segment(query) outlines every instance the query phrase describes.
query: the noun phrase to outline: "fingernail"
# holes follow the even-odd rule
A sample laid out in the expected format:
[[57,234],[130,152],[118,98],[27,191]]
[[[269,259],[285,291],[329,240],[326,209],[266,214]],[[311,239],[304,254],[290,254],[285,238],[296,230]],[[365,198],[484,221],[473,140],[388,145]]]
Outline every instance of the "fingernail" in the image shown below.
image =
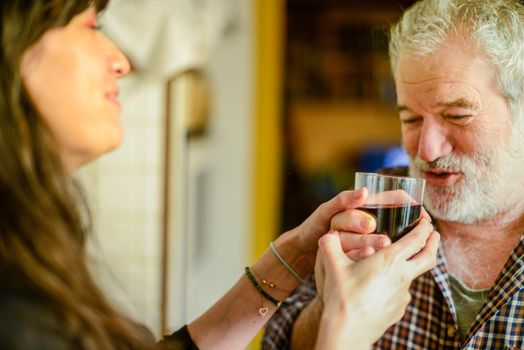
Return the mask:
[[372,219],[368,218],[362,218],[360,223],[362,228],[367,229],[371,229],[371,228],[373,224]]
[[364,188],[360,188],[354,192],[354,197],[355,199],[359,199],[363,197],[364,192]]

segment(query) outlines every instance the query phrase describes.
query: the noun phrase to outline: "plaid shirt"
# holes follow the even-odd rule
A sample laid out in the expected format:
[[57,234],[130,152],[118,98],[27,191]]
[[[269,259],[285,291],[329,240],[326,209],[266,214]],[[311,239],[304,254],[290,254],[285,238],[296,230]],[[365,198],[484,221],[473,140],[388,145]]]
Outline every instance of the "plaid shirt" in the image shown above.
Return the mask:
[[[497,279],[488,296],[486,303],[476,316],[467,333],[467,338],[462,341],[457,330],[456,311],[452,298],[445,258],[439,249],[436,267],[413,281],[410,290],[412,299],[403,318],[393,326],[373,345],[372,349],[407,349],[411,350],[454,349],[494,349],[512,350],[524,349],[524,273],[524,235],[523,235]],[[310,275],[285,302],[268,324],[261,349],[285,349],[289,347],[292,325],[300,312],[315,295],[314,278]]]

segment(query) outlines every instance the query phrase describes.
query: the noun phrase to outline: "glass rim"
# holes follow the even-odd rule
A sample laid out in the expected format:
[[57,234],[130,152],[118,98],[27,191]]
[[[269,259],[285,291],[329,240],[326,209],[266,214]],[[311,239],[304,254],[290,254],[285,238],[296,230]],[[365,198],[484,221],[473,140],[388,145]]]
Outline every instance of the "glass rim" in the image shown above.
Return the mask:
[[381,177],[395,179],[410,181],[420,181],[425,182],[425,179],[420,178],[416,178],[408,176],[396,175],[390,175],[377,173],[367,172],[362,172],[359,171],[355,172],[355,178],[358,174],[361,175],[377,177]]

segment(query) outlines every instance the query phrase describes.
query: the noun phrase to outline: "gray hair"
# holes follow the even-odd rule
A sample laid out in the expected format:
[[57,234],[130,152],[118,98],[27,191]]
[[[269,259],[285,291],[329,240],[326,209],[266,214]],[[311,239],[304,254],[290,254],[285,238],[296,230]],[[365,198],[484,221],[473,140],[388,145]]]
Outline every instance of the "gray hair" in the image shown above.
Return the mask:
[[472,44],[486,55],[496,70],[499,89],[506,98],[514,117],[518,120],[523,118],[516,118],[522,114],[522,103],[524,99],[524,6],[517,0],[422,0],[415,4],[404,13],[400,21],[391,28],[389,51],[393,74],[400,55],[413,55],[423,57],[431,54],[438,50],[450,35],[456,34],[469,35],[472,40]]

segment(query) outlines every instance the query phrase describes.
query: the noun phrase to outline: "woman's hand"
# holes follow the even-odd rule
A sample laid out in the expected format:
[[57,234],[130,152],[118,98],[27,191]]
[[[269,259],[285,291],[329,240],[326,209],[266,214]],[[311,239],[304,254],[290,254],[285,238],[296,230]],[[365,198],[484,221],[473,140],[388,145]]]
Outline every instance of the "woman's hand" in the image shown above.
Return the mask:
[[[361,232],[353,231],[356,222],[367,219],[372,221],[372,226],[376,227],[375,217],[361,210],[355,209],[349,209],[337,213],[332,217],[329,229],[340,232],[341,236],[342,247],[348,256],[355,261],[361,260],[370,256],[379,250],[391,244],[391,239],[385,234],[378,234],[368,235]],[[431,222],[431,217],[422,206],[421,218],[424,218]]]
[[[363,188],[355,191],[346,191],[342,192],[329,201],[322,204],[299,226],[281,236],[276,242],[277,247],[286,241],[292,240],[292,244],[286,244],[287,247],[291,247],[295,250],[294,255],[301,256],[310,273],[314,268],[318,246],[318,240],[329,231],[332,224],[332,220],[339,214],[347,214],[338,218],[344,222],[340,229],[358,234],[354,237],[366,237],[364,252],[358,251],[354,254],[360,254],[365,255],[370,249],[374,252],[386,245],[390,242],[388,238],[381,235],[364,235],[374,231],[376,224],[374,218],[366,212],[354,209],[364,204],[367,196],[367,189]],[[350,251],[354,250],[357,245],[362,243],[348,234],[347,239],[342,239],[342,245],[345,250]]]
[[336,231],[323,236],[319,241],[319,252],[315,269],[316,274],[319,295],[324,307],[316,348],[329,349],[347,348],[358,349],[367,349],[393,324],[401,318],[410,299],[409,286],[414,279],[435,265],[439,236],[427,219],[422,219],[415,229],[397,242],[379,251],[372,256],[356,263],[346,255],[343,246],[343,236]]

